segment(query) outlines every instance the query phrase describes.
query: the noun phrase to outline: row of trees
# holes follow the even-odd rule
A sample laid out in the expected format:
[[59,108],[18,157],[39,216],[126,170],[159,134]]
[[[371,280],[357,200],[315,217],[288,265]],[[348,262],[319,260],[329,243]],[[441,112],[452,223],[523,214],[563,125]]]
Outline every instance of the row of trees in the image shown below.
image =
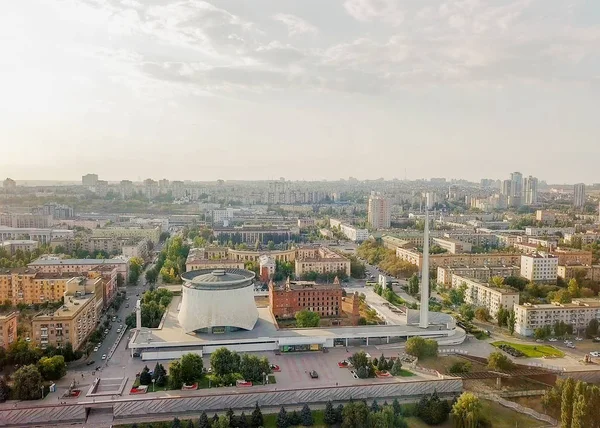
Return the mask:
[[[266,357],[259,357],[245,353],[241,355],[224,347],[218,349],[212,354],[210,358],[212,373],[209,377],[214,385],[235,383],[235,379],[241,379],[256,383],[260,383],[264,381],[264,376],[271,372],[270,364]],[[226,381],[233,376],[233,381],[228,382]]]
[[185,271],[185,262],[190,250],[189,245],[183,243],[183,240],[181,236],[175,236],[168,241],[159,255],[157,266],[152,269],[157,269],[162,281],[166,283],[175,283],[179,281],[179,275]]
[[542,399],[542,403],[546,411],[557,420],[559,420],[562,428],[600,428],[600,418],[598,418],[598,410],[600,407],[600,387],[580,381],[576,381],[571,378],[556,381],[555,386],[546,392]]
[[398,277],[409,277],[418,271],[417,266],[396,257],[395,251],[384,247],[383,246],[380,241],[370,240],[364,242],[358,247],[357,252],[358,256],[366,260],[370,264],[378,265],[383,270],[393,276]]
[[349,360],[355,368],[359,378],[365,378],[374,377],[377,371],[388,371],[395,376],[399,376],[402,372],[402,365],[400,359],[386,359],[383,353],[379,359],[375,358],[372,360],[369,359],[364,351],[359,351],[351,356]]
[[144,260],[138,257],[134,257],[129,260],[129,284],[136,284],[143,270],[144,264]]
[[[151,289],[145,292],[141,300],[141,321],[143,327],[154,328],[158,327],[166,309],[172,300],[173,294],[171,291],[162,288],[160,289]],[[135,311],[126,317],[126,324],[131,328],[135,327],[136,320]]]
[[66,363],[81,358],[82,354],[80,351],[74,351],[71,343],[67,342],[64,347],[58,348],[49,345],[45,350],[32,346],[21,338],[10,344],[7,349],[0,347],[0,370],[8,365],[12,365],[23,366],[32,364],[36,364],[44,357],[50,358],[56,356],[61,356]]
[[35,400],[41,398],[43,381],[54,381],[59,379],[66,375],[66,364],[63,355],[57,355],[52,357],[43,357],[35,364],[30,364],[20,367],[12,376],[12,393],[4,377],[0,377],[0,402],[4,402],[12,396],[13,399],[24,400]]

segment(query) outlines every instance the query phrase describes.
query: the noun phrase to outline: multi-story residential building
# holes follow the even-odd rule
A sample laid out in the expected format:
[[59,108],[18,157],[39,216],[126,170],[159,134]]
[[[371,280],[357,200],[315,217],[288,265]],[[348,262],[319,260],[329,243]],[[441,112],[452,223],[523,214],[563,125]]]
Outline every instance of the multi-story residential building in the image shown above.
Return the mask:
[[69,341],[74,349],[78,349],[95,329],[101,313],[103,302],[102,282],[101,278],[90,279],[84,278],[74,278],[68,282],[64,295],[64,304],[59,309],[52,313],[35,316],[32,321],[32,342],[43,349],[50,345],[62,348]]
[[558,264],[563,265],[577,265],[581,264],[586,265],[592,265],[593,257],[593,253],[590,251],[575,250],[566,248],[557,248],[552,251],[552,254],[558,258]]
[[494,247],[498,245],[498,238],[496,235],[488,233],[474,233],[466,230],[454,231],[450,231],[444,232],[443,237],[455,239],[464,242],[474,245],[478,246],[487,247]]
[[297,223],[298,229],[303,230],[315,226],[315,220],[311,218],[298,218]]
[[330,226],[339,228],[342,234],[347,238],[352,241],[357,242],[361,242],[369,239],[369,233],[367,229],[361,229],[354,226],[332,218],[330,221]]
[[39,215],[50,216],[53,220],[70,219],[74,217],[74,209],[70,206],[52,203],[47,203],[42,206],[33,208],[31,211],[33,215]]
[[[463,266],[465,265],[475,267],[505,265],[520,265],[520,254],[510,253],[489,253],[475,254],[471,253],[457,254],[446,254],[430,254],[429,259],[429,264],[431,268],[436,268],[440,266]],[[422,264],[423,257],[422,252],[412,248],[396,248],[396,256],[401,259],[415,265],[420,268]]]
[[42,244],[47,244],[56,239],[66,239],[74,236],[74,230],[54,229],[22,228],[6,227],[0,227],[0,241],[11,240],[18,240],[26,238],[27,239],[38,241]]
[[556,220],[556,216],[554,212],[547,210],[536,210],[536,221],[543,223],[546,225],[552,225],[554,224]]
[[49,215],[44,215],[25,213],[0,213],[0,226],[12,227],[21,229],[24,228],[49,228],[52,223],[52,217]]
[[228,222],[233,219],[235,210],[232,208],[225,208],[227,209],[212,210],[212,217],[213,225],[227,225],[227,221]]
[[539,252],[541,253],[527,254],[521,255],[521,276],[532,282],[537,282],[556,283],[557,275],[558,257],[551,254]]
[[580,331],[587,327],[589,323],[592,319],[600,320],[600,300],[596,299],[586,299],[582,298],[571,301],[573,303],[562,303],[554,302],[550,304],[533,304],[527,303],[520,305],[515,305],[514,308],[516,321],[515,326],[515,332],[524,336],[532,336],[536,329],[548,326],[552,327],[558,322],[563,322],[572,326],[574,331]]
[[586,200],[585,185],[584,183],[579,183],[574,185],[574,206],[577,208],[582,208],[585,204]]
[[272,281],[269,284],[269,300],[271,311],[276,319],[294,318],[295,314],[303,310],[307,310],[315,312],[324,317],[336,317],[341,315],[342,309],[343,290],[337,277],[333,284],[320,284],[310,281],[292,281],[288,278],[284,285],[278,286]]
[[32,268],[44,273],[73,273],[79,275],[84,275],[89,271],[101,266],[107,266],[116,268],[118,273],[122,275],[123,279],[127,282],[129,271],[129,265],[127,260],[118,258],[108,259],[63,259],[51,257],[42,257],[29,264],[28,267]]
[[4,248],[10,255],[15,255],[16,251],[31,252],[39,247],[39,242],[32,240],[7,240],[9,241],[4,241],[0,243],[0,247]]
[[456,275],[452,275],[452,288],[458,288],[466,285],[465,298],[465,302],[473,305],[487,308],[490,314],[495,317],[500,308],[508,309],[512,310],[513,306],[519,303],[519,292],[509,287],[503,288],[498,288],[486,283],[481,282],[475,279]]
[[509,201],[510,206],[517,207],[521,206],[523,201],[522,196],[523,198],[523,178],[521,172],[513,172],[510,176],[511,186],[510,190],[511,190],[510,194]]
[[124,257],[131,258],[136,257],[140,258],[144,260],[148,260],[150,256],[150,251],[147,240],[142,239],[137,242],[138,243],[132,242],[122,246],[122,253]]
[[244,226],[242,227],[232,227],[214,228],[213,233],[218,240],[222,242],[232,241],[234,243],[245,243],[249,245],[254,245],[257,241],[265,245],[268,241],[272,241],[275,243],[287,242],[291,239],[292,231],[288,228],[262,227],[252,227]]
[[454,275],[472,278],[485,283],[489,282],[491,278],[496,276],[505,278],[511,276],[518,276],[520,273],[520,267],[516,266],[494,266],[474,267],[466,266],[444,267],[441,266],[437,268],[437,283],[447,287],[452,285],[452,279]]
[[578,241],[583,245],[594,243],[600,241],[600,233],[592,232],[588,232],[586,233],[574,233],[564,234],[564,239],[565,243],[572,244],[577,241]]
[[[406,246],[406,242],[410,243],[418,247],[422,247],[424,243],[424,236],[423,232],[417,231],[403,231],[405,232],[396,233],[393,235],[383,235],[382,238],[385,247],[394,250],[398,247],[402,247]],[[432,239],[435,237],[440,237],[444,236],[444,231],[432,230],[431,229],[429,243],[432,244]]]
[[372,191],[368,201],[368,222],[373,229],[386,229],[390,228],[391,220],[391,205],[389,200],[380,194],[373,192]]
[[96,174],[87,174],[82,176],[82,185],[88,187],[93,187],[97,185],[98,181],[98,175]]
[[497,237],[498,241],[498,246],[501,247],[507,247],[514,246],[518,241],[518,237],[522,235],[512,234],[496,234],[495,236]]
[[350,260],[326,247],[305,246],[298,248],[295,266],[295,274],[298,278],[305,274],[310,272],[325,273],[331,273],[344,272],[345,276],[350,276]]
[[566,281],[568,281],[573,278],[576,278],[582,276],[586,279],[593,281],[600,281],[600,265],[584,265],[580,264],[562,265],[559,264],[557,268],[557,275]]
[[186,271],[205,269],[226,269],[228,268],[243,269],[245,264],[244,260],[237,260],[232,258],[228,258],[228,249],[225,247],[208,247],[204,248],[192,248],[190,251],[186,260]]
[[275,273],[276,269],[276,261],[271,257],[265,254],[260,256],[259,261],[259,273],[260,273],[259,277],[262,282],[266,282],[272,278]]
[[575,233],[575,227],[525,227],[525,234],[529,236],[548,236],[555,235],[555,236]]
[[517,243],[523,243],[530,244],[536,246],[543,247],[546,249],[555,249],[558,245],[558,238],[554,236],[532,236],[522,235],[517,238]]
[[47,302],[55,302],[61,299],[65,290],[66,284],[74,275],[67,273],[43,273],[31,268],[0,269],[0,301],[10,301],[14,306],[20,303],[29,304],[37,304]]
[[530,176],[524,179],[524,205],[533,205],[537,204],[538,196],[538,178]]
[[92,229],[92,237],[100,237],[121,239],[134,240],[148,240],[156,244],[159,242],[161,231],[161,226],[152,226],[150,227],[110,227],[99,229]]
[[432,238],[433,244],[438,246],[446,250],[452,254],[466,253],[470,253],[472,249],[472,245],[469,243],[454,239],[450,238]]
[[13,192],[15,191],[17,186],[16,181],[10,178],[6,178],[3,182],[3,187],[6,192]]
[[13,342],[17,340],[18,314],[19,313],[15,311],[5,315],[0,315],[0,346],[6,350]]

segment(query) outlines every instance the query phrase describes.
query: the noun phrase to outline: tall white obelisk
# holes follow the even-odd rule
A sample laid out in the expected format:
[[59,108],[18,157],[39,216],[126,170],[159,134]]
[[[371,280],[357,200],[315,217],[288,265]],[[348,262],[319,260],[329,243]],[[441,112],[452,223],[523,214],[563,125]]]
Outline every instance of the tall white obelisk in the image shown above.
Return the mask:
[[420,301],[421,304],[420,309],[420,315],[419,328],[427,328],[429,324],[428,320],[429,292],[429,225],[428,200],[425,209],[424,241],[423,246],[423,256]]

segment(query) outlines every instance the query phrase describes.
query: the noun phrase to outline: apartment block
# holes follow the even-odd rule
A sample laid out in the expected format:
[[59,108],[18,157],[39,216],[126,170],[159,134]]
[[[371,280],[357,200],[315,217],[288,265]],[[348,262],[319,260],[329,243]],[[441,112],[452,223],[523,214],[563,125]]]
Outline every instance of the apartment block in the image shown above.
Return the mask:
[[348,224],[336,219],[330,219],[330,227],[334,227],[339,228],[342,234],[347,238],[352,241],[357,242],[361,242],[369,239],[369,233],[367,229],[358,228],[352,225]]
[[[474,254],[470,253],[460,254],[444,254],[430,254],[429,259],[430,268],[461,266],[482,267],[487,266],[510,265],[508,266],[516,265],[520,266],[521,258],[521,254],[509,253],[490,253]],[[420,268],[422,265],[423,256],[421,252],[411,248],[396,248],[396,256],[401,259],[415,265]]]
[[575,233],[575,227],[525,227],[525,234],[529,236],[545,236],[556,235],[554,236],[563,235],[569,233]]
[[554,250],[553,249],[552,254],[558,258],[558,264],[563,265],[577,265],[581,264],[586,265],[592,265],[593,255],[591,251],[574,250],[566,248],[558,248]]
[[445,267],[441,266],[437,268],[437,283],[447,287],[452,285],[452,279],[454,275],[472,278],[484,283],[488,283],[491,278],[496,276],[505,278],[511,276],[518,276],[520,273],[520,267],[516,266],[495,266],[473,267],[467,266]]
[[472,249],[472,245],[469,243],[450,238],[433,238],[433,244],[438,246],[446,250],[451,254],[470,253]]
[[559,264],[557,268],[557,275],[567,281],[580,275],[583,275],[585,279],[596,281],[600,281],[600,265],[580,265],[582,264],[561,265]]
[[159,242],[161,231],[161,226],[151,226],[149,227],[111,227],[92,230],[92,237],[98,237],[122,239],[139,241],[140,240],[147,240],[152,241],[155,245]]
[[0,226],[3,226],[17,228],[49,228],[52,224],[52,217],[49,215],[42,215],[27,213],[0,213]]
[[39,242],[32,240],[7,240],[9,241],[4,241],[0,243],[0,247],[6,250],[10,255],[14,255],[19,250],[23,252],[29,252],[33,251],[39,247]]
[[455,239],[464,242],[474,245],[478,246],[489,247],[498,245],[498,239],[496,235],[487,233],[475,233],[471,232],[464,230],[466,231],[449,231],[444,233],[443,237]]
[[90,279],[84,278],[73,278],[67,285],[64,295],[64,305],[52,313],[38,315],[32,319],[32,342],[43,349],[50,345],[60,347],[70,342],[74,349],[78,349],[95,329],[100,316],[103,303],[101,278]]
[[124,257],[131,258],[135,257],[140,258],[144,260],[148,260],[150,256],[150,250],[148,244],[149,241],[143,239],[135,243],[130,243],[123,245],[122,250],[122,254]]
[[515,330],[518,334],[525,336],[532,336],[536,329],[548,326],[553,326],[558,322],[563,322],[572,326],[575,331],[584,329],[592,319],[596,319],[600,320],[600,300],[596,299],[582,299],[573,300],[572,303],[562,303],[554,302],[550,304],[539,304],[537,305],[528,303],[514,306],[515,315],[516,319]]
[[565,234],[564,239],[565,243],[571,244],[576,241],[580,241],[582,245],[586,245],[600,241],[600,233],[590,232],[586,233],[581,233]]
[[311,247],[301,247],[297,249],[297,256],[295,266],[295,276],[299,277],[304,274],[309,272],[326,273],[334,273],[342,271],[348,276],[350,276],[350,260],[326,247]]
[[[424,243],[424,236],[423,232],[419,231],[404,231],[406,232],[396,233],[393,235],[383,235],[382,240],[385,247],[394,250],[399,247],[405,247],[407,242],[414,245],[418,247],[422,247]],[[432,230],[430,232],[430,246],[432,243],[432,239],[436,237],[440,237],[444,236],[444,231]]]
[[234,243],[245,243],[253,246],[257,241],[265,245],[268,241],[272,241],[276,243],[286,242],[291,239],[292,231],[288,228],[262,227],[255,227],[245,226],[243,227],[232,227],[214,228],[213,233],[217,239],[223,242],[230,241]]
[[513,306],[519,303],[519,292],[511,288],[498,288],[486,283],[481,282],[475,279],[456,275],[452,275],[452,288],[458,288],[466,284],[465,299],[466,303],[481,307],[487,308],[490,314],[495,317],[500,308],[508,309],[512,310]]
[[556,216],[554,212],[547,210],[536,210],[536,221],[541,222],[547,225],[551,225],[555,223],[556,219]]
[[270,307],[275,318],[278,319],[294,318],[295,314],[303,310],[307,310],[318,313],[323,317],[335,317],[340,315],[342,310],[342,298],[343,292],[339,280],[336,279],[333,284],[320,284],[310,281],[292,281],[288,278],[285,284],[281,286],[277,286],[272,280],[269,284],[269,299]]
[[72,273],[78,275],[84,275],[89,271],[96,267],[103,266],[107,266],[116,268],[118,273],[122,275],[125,281],[127,281],[129,272],[129,264],[127,260],[115,258],[111,259],[61,259],[53,257],[42,257],[29,264],[28,267],[32,268],[45,273]]
[[551,254],[543,253],[535,253],[533,254],[525,254],[521,256],[521,276],[533,282],[537,282],[556,283],[557,275],[558,257]]
[[391,205],[389,199],[386,198],[378,193],[372,192],[368,202],[368,222],[373,229],[386,229],[390,228],[391,220]]
[[74,276],[73,274],[52,272],[48,273],[40,272],[31,268],[0,269],[0,301],[10,301],[12,305],[16,305],[20,303],[29,304],[36,304],[46,302],[55,302],[61,299],[65,291],[67,282]]
[[298,229],[303,230],[315,226],[315,220],[311,218],[298,218],[297,223]]
[[15,311],[5,315],[0,315],[0,347],[7,349],[13,342],[17,340],[18,314],[19,313]]

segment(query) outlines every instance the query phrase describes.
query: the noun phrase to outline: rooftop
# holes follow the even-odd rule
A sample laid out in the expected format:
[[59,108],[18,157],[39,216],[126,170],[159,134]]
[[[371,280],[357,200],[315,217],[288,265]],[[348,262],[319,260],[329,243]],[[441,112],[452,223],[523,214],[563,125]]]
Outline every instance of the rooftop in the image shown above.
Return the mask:
[[115,264],[126,264],[129,262],[121,258],[105,259],[68,259],[46,258],[41,258],[29,263],[28,267],[29,266],[37,266],[60,265],[92,265]]
[[254,272],[243,269],[201,269],[183,273],[181,276],[185,282],[184,286],[195,289],[202,290],[231,289],[242,288],[250,285],[255,276]]
[[[341,289],[341,284],[340,286],[339,281],[332,283],[322,284],[324,283],[317,283],[313,281],[289,281],[289,288],[292,290],[317,289],[323,289],[321,290],[330,289]],[[281,291],[286,289],[288,282],[279,284],[273,283],[274,289]]]

